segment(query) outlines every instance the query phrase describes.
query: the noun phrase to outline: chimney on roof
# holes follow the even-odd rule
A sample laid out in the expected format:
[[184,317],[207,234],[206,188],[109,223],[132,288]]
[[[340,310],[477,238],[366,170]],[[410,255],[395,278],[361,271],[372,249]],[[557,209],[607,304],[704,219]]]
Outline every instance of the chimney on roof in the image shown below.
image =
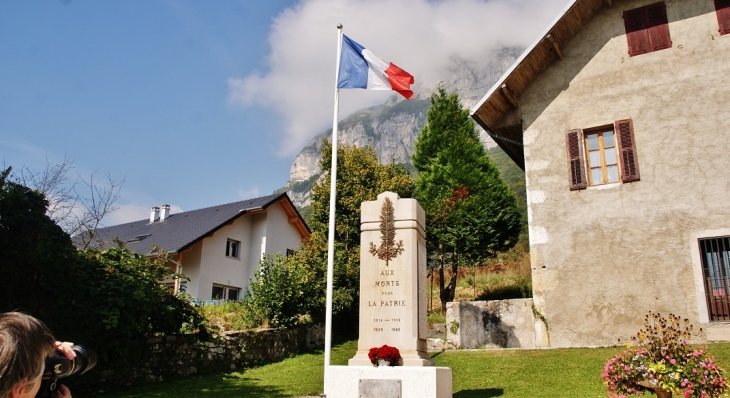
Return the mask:
[[150,223],[153,223],[157,221],[160,217],[160,208],[158,207],[153,207],[151,208],[150,219]]
[[169,217],[170,213],[170,205],[168,204],[163,204],[161,207],[160,221],[163,221]]

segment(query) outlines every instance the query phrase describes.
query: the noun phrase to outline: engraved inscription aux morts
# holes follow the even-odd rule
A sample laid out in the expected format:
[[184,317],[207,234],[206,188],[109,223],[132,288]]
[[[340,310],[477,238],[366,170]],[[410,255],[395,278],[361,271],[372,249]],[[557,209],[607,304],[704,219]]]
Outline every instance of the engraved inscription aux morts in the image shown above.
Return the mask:
[[426,352],[425,330],[426,326],[425,277],[425,215],[415,199],[401,199],[396,193],[384,192],[375,201],[362,203],[361,253],[360,260],[361,275],[360,288],[360,317],[358,353],[347,363],[351,366],[369,366],[368,349],[386,344],[400,349],[404,366],[433,366]]

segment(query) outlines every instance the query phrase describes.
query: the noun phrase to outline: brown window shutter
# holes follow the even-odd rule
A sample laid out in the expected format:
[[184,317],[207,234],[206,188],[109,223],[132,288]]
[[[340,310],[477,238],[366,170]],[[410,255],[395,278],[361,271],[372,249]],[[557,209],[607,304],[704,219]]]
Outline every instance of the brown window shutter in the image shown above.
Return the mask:
[[619,151],[621,162],[621,176],[623,182],[629,182],[641,180],[640,179],[638,159],[635,142],[632,121],[630,118],[625,120],[620,120],[615,122],[615,131],[618,138]]
[[626,11],[625,11],[623,15],[629,52],[630,56],[640,55],[650,51],[649,37],[647,36],[645,12],[644,7]]
[[672,44],[669,32],[666,11],[666,6],[664,2],[659,2],[645,7],[646,22],[651,51],[655,51],[663,49],[670,48]]
[[582,130],[579,129],[566,132],[566,146],[568,158],[569,174],[569,180],[570,190],[576,190],[585,189],[587,185],[587,181],[585,175],[585,170],[582,153],[583,153],[583,135]]
[[722,35],[730,33],[730,0],[715,0],[715,5],[716,13],[718,21],[719,29],[720,34]]

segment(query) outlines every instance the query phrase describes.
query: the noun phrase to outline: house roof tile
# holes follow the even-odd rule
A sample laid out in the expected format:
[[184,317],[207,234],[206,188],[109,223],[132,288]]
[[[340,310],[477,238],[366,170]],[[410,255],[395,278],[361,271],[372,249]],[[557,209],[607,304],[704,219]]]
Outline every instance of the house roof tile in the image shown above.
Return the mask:
[[184,212],[171,214],[163,221],[157,221],[151,224],[148,219],[97,229],[95,236],[95,241],[104,243],[97,246],[102,246],[111,242],[116,238],[126,242],[126,247],[139,253],[149,253],[152,247],[156,245],[171,253],[179,253],[242,215],[264,210],[272,204],[284,200],[289,213],[295,213],[302,225],[297,228],[301,234],[309,235],[309,230],[301,216],[295,209],[286,193],[281,193]]

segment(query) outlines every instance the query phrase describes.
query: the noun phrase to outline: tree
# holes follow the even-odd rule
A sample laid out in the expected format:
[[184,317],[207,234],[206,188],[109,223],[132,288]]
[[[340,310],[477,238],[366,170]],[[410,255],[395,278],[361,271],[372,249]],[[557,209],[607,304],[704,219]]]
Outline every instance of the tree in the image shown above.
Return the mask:
[[254,279],[250,285],[248,293],[243,302],[247,319],[248,326],[253,327],[266,324],[270,327],[290,327],[308,323],[312,321],[312,314],[320,310],[323,302],[320,298],[324,283],[323,278],[318,278],[311,268],[300,262],[302,258],[286,257],[279,255],[267,255],[261,260],[259,269],[254,273]]
[[26,166],[10,176],[11,182],[36,190],[44,195],[45,199],[48,203],[46,211],[49,217],[67,233],[72,236],[76,236],[83,248],[87,248],[92,241],[97,228],[101,226],[102,220],[117,209],[116,205],[124,180],[118,181],[107,175],[101,183],[94,172],[87,179],[80,176],[72,177],[73,162],[64,157],[61,161],[53,163],[47,160],[45,168],[40,171],[34,171]]
[[0,172],[0,280],[4,282],[0,294],[0,312],[19,310],[27,312],[45,322],[58,338],[84,344],[96,351],[103,366],[98,369],[122,369],[134,366],[130,342],[138,342],[155,335],[179,333],[181,328],[194,329],[202,327],[203,318],[185,297],[173,295],[171,290],[159,282],[171,275],[168,266],[166,253],[160,252],[152,258],[132,252],[122,246],[105,250],[77,251],[70,238],[47,214],[47,202],[42,193],[8,180],[10,168]]
[[[514,196],[499,176],[499,172],[487,155],[478,137],[468,111],[463,108],[456,93],[448,93],[440,86],[431,97],[431,106],[427,114],[427,124],[417,139],[412,160],[419,173],[416,183],[415,196],[426,212],[427,224],[427,248],[436,260],[440,278],[439,289],[443,312],[447,302],[454,300],[457,272],[460,265],[476,264],[515,244],[520,231],[520,214]],[[449,283],[445,283],[445,268],[447,264],[451,266],[452,274]]]
[[[322,149],[321,167],[325,174],[312,187],[312,213],[307,221],[313,233],[294,254],[286,257],[267,257],[261,263],[261,268],[252,282],[250,293],[246,299],[246,305],[250,311],[250,321],[257,322],[268,321],[271,326],[290,326],[310,322],[320,322],[324,320],[329,218],[329,203],[332,144],[325,140]],[[359,297],[360,217],[361,202],[375,200],[379,194],[385,191],[397,192],[401,197],[412,197],[414,182],[403,165],[393,163],[385,165],[379,163],[377,155],[373,148],[342,145],[338,147],[334,274],[333,279],[333,313],[338,319],[337,325],[344,325],[343,331],[350,332],[358,329],[351,326],[357,321]]]
[[[359,248],[360,236],[360,206],[363,201],[371,201],[376,199],[378,194],[387,191],[397,192],[401,197],[412,197],[414,183],[404,165],[392,163],[385,165],[379,163],[377,154],[372,147],[359,148],[354,146],[340,145],[338,149],[336,211],[336,241],[344,245],[345,250],[350,250],[354,247]],[[331,154],[332,146],[330,142],[325,140],[322,147],[322,157],[320,166],[324,173],[323,177],[314,184],[312,190],[312,214],[308,222],[313,231],[328,231],[329,213],[330,175],[332,158]]]

